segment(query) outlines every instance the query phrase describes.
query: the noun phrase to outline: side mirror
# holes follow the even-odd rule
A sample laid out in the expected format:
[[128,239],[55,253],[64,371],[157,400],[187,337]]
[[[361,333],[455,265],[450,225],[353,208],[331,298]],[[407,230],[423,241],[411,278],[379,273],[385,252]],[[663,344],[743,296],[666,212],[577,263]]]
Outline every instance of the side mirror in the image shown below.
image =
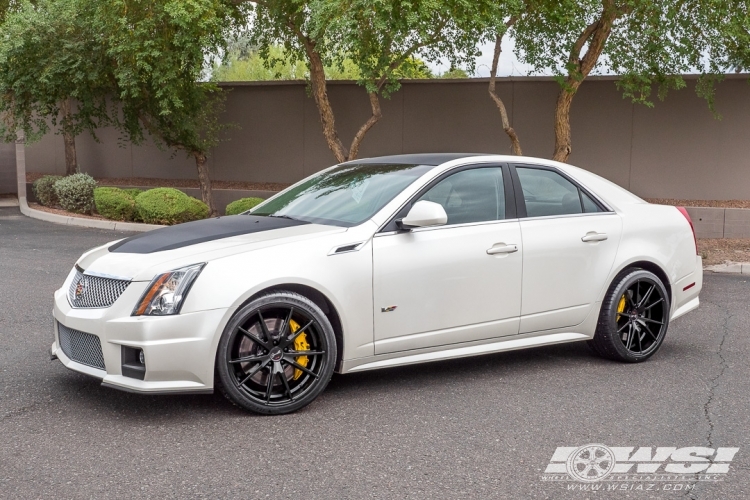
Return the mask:
[[447,215],[444,209],[440,204],[423,200],[414,204],[406,216],[402,219],[396,221],[398,228],[407,230],[413,228],[422,227],[439,226],[447,223]]

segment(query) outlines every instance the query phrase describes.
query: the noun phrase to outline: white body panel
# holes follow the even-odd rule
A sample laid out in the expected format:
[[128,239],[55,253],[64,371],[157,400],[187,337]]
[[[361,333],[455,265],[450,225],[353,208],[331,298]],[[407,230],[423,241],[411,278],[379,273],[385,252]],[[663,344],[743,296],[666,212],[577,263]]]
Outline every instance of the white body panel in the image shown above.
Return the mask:
[[[229,319],[245,301],[269,288],[299,285],[319,291],[330,303],[341,324],[343,350],[337,371],[344,372],[443,359],[590,338],[594,335],[601,302],[614,276],[629,266],[643,262],[659,267],[668,278],[673,319],[697,307],[702,283],[702,269],[688,222],[674,207],[650,205],[612,183],[581,169],[545,160],[524,159],[524,163],[551,166],[569,175],[613,210],[604,214],[528,219],[416,229],[410,233],[379,233],[380,228],[421,188],[440,175],[464,164],[513,163],[518,157],[490,156],[461,158],[433,168],[402,191],[369,220],[352,228],[309,224],[226,238],[150,254],[109,253],[107,244],[84,254],[77,264],[88,272],[134,280],[111,308],[101,309],[73,309],[66,298],[74,272],[55,294],[54,319],[67,326],[100,337],[107,370],[97,370],[67,359],[54,343],[53,350],[69,368],[102,378],[108,384],[136,391],[212,390],[216,346]],[[179,315],[164,317],[130,316],[138,299],[154,276],[180,267],[203,262],[207,264],[195,282]],[[146,378],[142,381],[121,376],[120,345],[143,348],[147,362]],[[606,240],[581,242],[590,231],[608,235]],[[356,250],[335,255],[335,248],[358,243]],[[516,252],[486,253],[506,245],[516,245]],[[392,305],[396,310],[380,312]]]
[[[521,308],[521,251],[491,255],[486,252],[497,245],[514,245],[520,249],[521,235],[518,222],[514,220],[490,223],[418,229],[411,232],[378,235],[373,242],[375,319],[375,350],[376,354],[506,336],[518,334],[518,319]],[[390,306],[398,306],[394,311],[381,312]]]

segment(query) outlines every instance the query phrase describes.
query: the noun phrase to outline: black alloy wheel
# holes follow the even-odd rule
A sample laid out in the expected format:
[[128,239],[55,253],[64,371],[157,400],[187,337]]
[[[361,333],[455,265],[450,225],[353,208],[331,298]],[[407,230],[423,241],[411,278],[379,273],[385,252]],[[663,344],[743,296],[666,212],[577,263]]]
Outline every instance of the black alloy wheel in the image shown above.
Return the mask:
[[627,270],[615,279],[603,302],[595,336],[588,344],[600,356],[620,361],[635,362],[646,360],[658,350],[664,340],[668,327],[670,307],[668,294],[661,280],[654,274],[644,270]]
[[326,387],[332,375],[335,361],[336,345],[332,327],[326,316],[312,301],[296,293],[276,292],[259,298],[241,309],[229,323],[220,341],[217,353],[217,369],[223,393],[234,403],[246,409],[263,414],[282,414],[292,412],[312,402]]

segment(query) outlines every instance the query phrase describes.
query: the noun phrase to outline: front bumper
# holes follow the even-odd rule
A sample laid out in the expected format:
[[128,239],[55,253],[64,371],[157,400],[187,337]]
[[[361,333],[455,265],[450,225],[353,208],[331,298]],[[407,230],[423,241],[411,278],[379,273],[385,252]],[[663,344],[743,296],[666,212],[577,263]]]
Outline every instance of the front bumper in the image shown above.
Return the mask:
[[[55,292],[53,313],[55,340],[51,347],[51,357],[59,359],[67,368],[102,380],[102,385],[133,392],[146,393],[204,393],[213,391],[213,380],[215,351],[223,326],[226,309],[217,309],[162,317],[146,316],[134,317],[130,315],[134,305],[149,283],[133,281],[111,307],[100,309],[75,309],[70,306],[65,292],[66,286]],[[61,348],[58,324],[93,335],[100,340],[104,365],[104,369],[86,365],[70,358]],[[142,349],[145,357],[145,375],[143,380],[123,375],[123,346]]]

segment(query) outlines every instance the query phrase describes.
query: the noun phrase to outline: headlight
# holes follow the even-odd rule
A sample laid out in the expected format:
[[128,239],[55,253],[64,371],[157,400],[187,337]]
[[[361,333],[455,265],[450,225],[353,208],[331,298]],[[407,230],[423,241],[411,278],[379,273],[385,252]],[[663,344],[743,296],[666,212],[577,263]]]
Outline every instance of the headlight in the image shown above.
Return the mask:
[[133,316],[148,315],[171,315],[178,314],[191,286],[205,265],[205,262],[177,269],[160,275],[154,278],[142,296],[132,314]]

